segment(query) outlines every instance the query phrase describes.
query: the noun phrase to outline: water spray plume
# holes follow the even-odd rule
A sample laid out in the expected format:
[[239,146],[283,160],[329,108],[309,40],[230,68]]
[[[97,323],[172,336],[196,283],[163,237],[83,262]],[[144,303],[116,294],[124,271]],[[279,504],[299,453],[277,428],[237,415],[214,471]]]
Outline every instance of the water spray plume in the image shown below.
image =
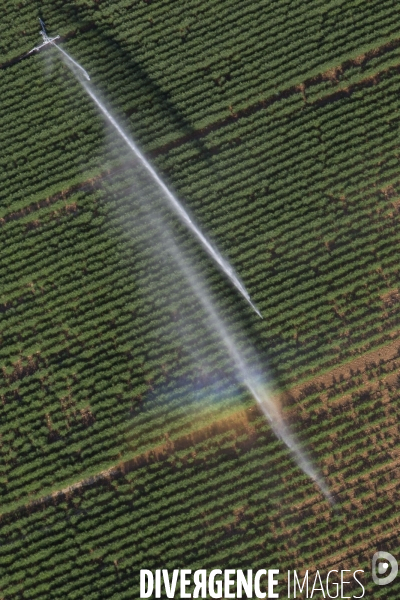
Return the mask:
[[[283,418],[279,407],[270,394],[266,382],[262,381],[238,347],[218,313],[204,284],[191,265],[189,266],[178,247],[173,240],[165,226],[161,233],[168,238],[170,251],[176,263],[185,276],[190,286],[205,310],[212,330],[217,332],[226,349],[235,369],[238,380],[244,384],[258,405],[269,422],[274,433],[284,442],[291,452],[296,462],[303,472],[313,479],[325,497],[330,503],[335,504],[327,486],[293,436]],[[89,85],[79,77],[78,79],[85,90],[151,176],[152,180],[162,192],[181,219],[195,235],[207,252],[219,266],[256,313],[262,318],[261,314],[252,302],[248,293],[230,265],[222,257],[219,253],[210,243],[193,221],[183,207],[162,180],[152,166],[99,99]],[[62,53],[67,65],[77,76],[77,72],[73,67],[77,67],[89,79],[85,70],[65,52],[56,46]]]
[[[230,265],[212,245],[192,219],[179,201],[169,189],[149,162],[130,137],[125,132],[113,116],[99,99],[92,89],[78,77],[78,79],[88,94],[109,122],[139,160],[141,164],[147,171],[169,202],[172,207],[180,218],[198,239],[203,247],[209,255],[233,284],[260,318],[263,317],[252,301],[246,289]],[[45,29],[44,22],[40,19],[41,27],[41,34],[43,38],[43,44],[29,52],[37,51],[49,44],[57,48],[63,56],[64,61],[76,75],[76,68],[84,75],[87,80],[91,80],[85,69],[66,52],[57,45],[55,41],[59,36],[55,38],[49,38]]]
[[[173,240],[171,235],[164,230],[164,235],[167,235],[171,254],[188,281],[193,291],[203,306],[208,317],[210,325],[213,331],[217,331],[226,348],[234,366],[238,379],[246,386],[270,424],[276,436],[280,438],[290,450],[297,464],[303,472],[313,479],[326,499],[333,505],[334,501],[327,486],[290,431],[282,416],[280,408],[273,398],[268,389],[268,384],[259,376],[240,350],[232,337],[229,333],[222,319],[219,315],[204,284],[195,272],[194,268],[185,261],[181,252]],[[251,363],[256,362],[255,356],[251,356]]]
[[56,47],[64,56],[73,66],[74,67],[78,69],[82,72],[86,79],[90,81],[90,77],[83,67],[78,63],[65,51],[56,44],[52,42],[52,45]]
[[313,466],[310,460],[305,454],[289,430],[288,426],[283,419],[280,411],[273,400],[271,396],[265,388],[257,389],[251,381],[245,380],[246,385],[256,400],[262,411],[269,421],[274,432],[287,446],[290,450],[296,462],[303,472],[307,474],[310,478],[314,480],[328,502],[334,506],[334,501],[329,489],[322,478]]
[[252,308],[261,319],[261,314],[251,300],[247,291],[230,265],[211,244],[191,218],[175,196],[169,189],[146,158],[133,141],[125,132],[101,101],[98,98],[91,88],[85,82],[81,82],[83,87],[109,122],[115,129],[131,150],[139,160],[142,166],[144,166],[180,218],[194,234],[211,257],[215,261]]

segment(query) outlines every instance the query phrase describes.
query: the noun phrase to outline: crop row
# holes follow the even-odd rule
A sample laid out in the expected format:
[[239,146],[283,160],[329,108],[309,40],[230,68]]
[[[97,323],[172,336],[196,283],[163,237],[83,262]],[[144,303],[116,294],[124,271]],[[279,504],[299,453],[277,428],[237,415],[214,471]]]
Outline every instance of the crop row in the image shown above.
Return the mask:
[[[154,62],[164,75],[167,71],[168,83],[175,78],[178,85],[182,85],[182,78],[187,93],[197,87],[198,96],[204,94],[204,83],[209,83],[207,78],[203,77],[204,82],[199,83],[199,63],[204,54],[209,54],[212,47],[215,64],[214,68],[211,56],[206,66],[211,62],[211,75],[215,77],[215,71],[220,68],[221,58],[218,52],[218,44],[222,44],[226,53],[227,44],[235,44],[232,48],[231,55],[240,57],[242,68],[250,67],[253,71],[253,83],[277,85],[279,78],[292,66],[297,63],[306,69],[321,61],[321,37],[309,32],[318,28],[311,16],[320,3],[314,3],[313,9],[306,10],[303,6],[291,7],[292,22],[274,11],[274,17],[280,25],[281,31],[279,35],[274,35],[273,22],[265,9],[260,13],[257,6],[257,17],[247,23],[245,13],[243,17],[244,22],[241,27],[241,17],[229,10],[221,23],[221,11],[211,15],[205,31],[197,32],[196,27],[205,27],[204,17],[188,27],[188,35],[185,41],[185,64],[180,64],[178,70],[175,63],[177,35],[168,36],[168,22],[162,21],[162,51],[160,47],[160,32],[156,22],[152,27],[146,27],[146,32],[142,47],[138,38],[130,34],[129,39],[123,40],[127,47],[131,46],[137,61],[152,69]],[[390,27],[390,17],[385,10],[380,20],[375,6],[367,6],[362,17],[358,14],[360,26],[364,17],[367,28],[378,25],[381,19],[383,29]],[[350,16],[347,29],[342,26],[347,45],[353,44],[352,36],[359,41],[359,30],[354,28],[354,24]],[[285,35],[285,48],[287,48],[287,35],[291,38],[294,52],[291,62],[289,50],[282,55],[281,48],[281,35]],[[131,32],[132,28],[129,17],[138,25],[136,14],[132,13],[123,16],[126,28]],[[230,18],[240,27],[235,36],[230,33],[225,41],[225,31],[231,30]],[[191,68],[193,82],[188,81],[181,75]],[[248,95],[252,85],[249,79],[244,87]],[[91,17],[101,22],[101,11]],[[336,46],[336,54],[343,54],[344,48],[340,44],[340,49]],[[236,84],[236,97],[238,92],[239,77],[233,79]],[[315,60],[315,46],[319,44],[318,58]],[[212,45],[205,42],[209,35],[213,41]],[[236,98],[230,89],[230,96],[235,104]],[[151,37],[156,36],[156,41],[152,48]],[[268,29],[264,28],[264,19],[268,20]],[[259,73],[259,79],[254,78],[254,72]],[[202,52],[199,52],[199,39],[201,43]],[[269,76],[264,77],[266,68]],[[214,29],[219,29],[216,37]],[[157,61],[153,60],[157,51]],[[122,37],[119,29],[119,37],[122,42]],[[165,45],[169,43],[170,52]],[[345,20],[349,17],[342,13]],[[322,19],[318,14],[317,22]],[[293,30],[290,36],[291,22]],[[265,40],[265,31],[269,32]],[[275,77],[271,79],[271,70]],[[365,30],[364,39],[368,38]],[[301,24],[306,26],[303,31]],[[323,36],[322,43],[327,39]],[[297,74],[300,67],[296,66]],[[374,38],[376,33],[371,31]],[[172,13],[172,20],[176,16]],[[331,45],[329,52],[333,50]]]

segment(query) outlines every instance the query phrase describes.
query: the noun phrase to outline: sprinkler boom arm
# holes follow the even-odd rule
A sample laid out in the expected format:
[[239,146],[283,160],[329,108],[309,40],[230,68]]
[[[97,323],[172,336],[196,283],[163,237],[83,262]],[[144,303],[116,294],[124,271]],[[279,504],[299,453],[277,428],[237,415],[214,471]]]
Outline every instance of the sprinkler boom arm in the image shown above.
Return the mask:
[[39,20],[41,25],[41,29],[40,33],[43,39],[43,43],[39,46],[34,48],[27,53],[27,56],[33,52],[41,50],[45,46],[50,44],[57,48],[58,51],[62,53],[67,60],[71,63],[78,69],[80,70],[87,80],[90,80],[90,77],[83,67],[80,64],[73,60],[71,56],[67,53],[59,46],[54,42],[61,37],[58,34],[56,37],[50,38],[47,34],[44,23],[39,17]]
[[41,25],[41,29],[40,33],[43,39],[43,43],[39,46],[34,48],[27,53],[29,54],[35,51],[38,51],[48,44],[52,44],[61,37],[58,34],[55,38],[50,38],[47,34],[44,23],[39,17],[39,20]]

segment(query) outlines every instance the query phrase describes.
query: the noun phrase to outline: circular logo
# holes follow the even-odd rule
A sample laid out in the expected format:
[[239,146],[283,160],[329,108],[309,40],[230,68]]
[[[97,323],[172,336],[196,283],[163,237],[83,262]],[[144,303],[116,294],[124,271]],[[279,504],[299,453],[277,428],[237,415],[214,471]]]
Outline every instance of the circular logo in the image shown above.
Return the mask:
[[[397,561],[392,554],[384,551],[380,551],[375,553],[372,560],[372,575],[374,583],[380,585],[386,585],[390,583],[394,580],[398,573],[398,565]],[[391,568],[388,574],[388,571],[390,566]]]

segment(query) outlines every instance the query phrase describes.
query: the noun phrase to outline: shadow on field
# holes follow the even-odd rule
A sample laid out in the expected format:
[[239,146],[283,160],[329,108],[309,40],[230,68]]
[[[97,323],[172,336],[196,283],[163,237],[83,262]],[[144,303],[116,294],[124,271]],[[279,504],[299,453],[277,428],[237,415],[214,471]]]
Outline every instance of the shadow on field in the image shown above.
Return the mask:
[[[70,23],[69,30],[79,32],[92,32],[96,42],[96,54],[103,57],[110,51],[115,57],[115,63],[119,67],[112,75],[114,79],[113,85],[114,89],[123,88],[126,95],[132,89],[132,96],[136,96],[140,89],[140,96],[148,102],[149,97],[157,113],[166,117],[176,132],[179,139],[183,138],[191,143],[195,147],[199,154],[196,160],[202,161],[211,175],[217,179],[210,151],[199,137],[199,132],[178,108],[170,97],[168,90],[163,89],[149,74],[146,69],[137,61],[132,58],[132,51],[127,49],[113,34],[112,23],[98,21],[95,5],[91,11],[92,18],[88,18],[89,9],[87,5],[80,6],[71,1],[60,5],[59,12],[64,14],[66,23]],[[139,107],[125,113],[124,117],[128,117],[134,131],[136,123],[140,123],[144,117]],[[38,7],[38,14],[45,20],[46,9]]]

